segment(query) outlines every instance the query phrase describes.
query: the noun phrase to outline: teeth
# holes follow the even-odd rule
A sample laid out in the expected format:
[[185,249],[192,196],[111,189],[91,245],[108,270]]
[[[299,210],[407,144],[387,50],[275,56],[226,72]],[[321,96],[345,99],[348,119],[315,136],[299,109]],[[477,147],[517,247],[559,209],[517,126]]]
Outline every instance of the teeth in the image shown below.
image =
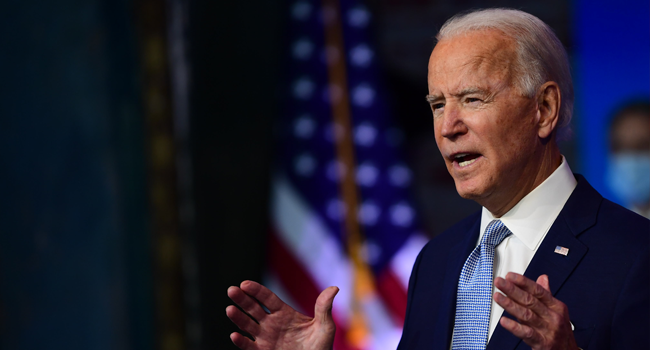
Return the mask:
[[470,154],[466,153],[463,153],[461,154],[457,154],[455,157],[456,159],[464,157]]
[[459,161],[459,166],[464,167],[469,165],[475,162],[478,158],[474,158],[474,159],[466,161],[460,162]]

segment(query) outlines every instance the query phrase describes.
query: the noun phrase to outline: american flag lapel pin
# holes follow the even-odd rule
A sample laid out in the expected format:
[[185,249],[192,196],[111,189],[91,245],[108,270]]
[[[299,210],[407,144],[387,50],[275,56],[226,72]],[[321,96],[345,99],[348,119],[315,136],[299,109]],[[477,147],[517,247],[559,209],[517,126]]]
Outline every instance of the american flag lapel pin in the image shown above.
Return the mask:
[[567,256],[569,249],[565,247],[557,246],[556,247],[554,251],[555,253],[560,254],[562,255]]

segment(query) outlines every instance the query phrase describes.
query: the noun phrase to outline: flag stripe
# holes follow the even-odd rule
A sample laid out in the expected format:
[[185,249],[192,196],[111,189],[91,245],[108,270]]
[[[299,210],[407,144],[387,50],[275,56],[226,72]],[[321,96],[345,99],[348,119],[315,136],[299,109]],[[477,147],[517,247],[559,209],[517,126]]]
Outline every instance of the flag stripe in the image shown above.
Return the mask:
[[378,292],[384,301],[388,309],[390,310],[394,320],[397,325],[402,326],[405,320],[407,291],[402,287],[400,282],[391,269],[386,269],[377,277],[377,282]]
[[390,268],[400,282],[401,286],[407,291],[412,268],[419,253],[424,246],[429,241],[426,237],[419,233],[417,233],[410,236],[397,253],[393,257],[390,263]]
[[342,321],[347,327],[350,317],[350,305],[352,294],[350,261],[343,252],[339,242],[329,231],[327,227],[296,191],[290,182],[286,181],[282,175],[277,175],[274,181],[272,203],[274,226],[280,240],[293,254],[313,279],[317,289],[322,290],[330,286],[335,285],[341,288],[334,305],[339,312]]
[[[277,277],[291,297],[298,304],[297,307],[310,316],[314,317],[314,307],[317,299],[320,292],[309,274],[286,247],[282,243],[278,238],[276,231],[272,230],[269,235],[269,243],[268,241],[270,267],[275,273]],[[334,345],[336,350],[359,350],[348,345],[345,339],[346,329],[339,319],[335,310],[332,313],[337,330]]]

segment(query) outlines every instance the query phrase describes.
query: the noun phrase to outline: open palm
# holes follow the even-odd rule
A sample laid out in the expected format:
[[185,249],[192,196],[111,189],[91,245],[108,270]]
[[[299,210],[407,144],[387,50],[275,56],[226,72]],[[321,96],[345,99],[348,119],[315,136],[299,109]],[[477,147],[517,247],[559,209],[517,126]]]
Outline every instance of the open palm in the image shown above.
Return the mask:
[[[333,346],[335,327],[331,313],[333,300],[338,291],[338,287],[330,287],[324,290],[317,299],[315,306],[315,317],[311,318],[298,312],[285,303],[267,288],[260,284],[252,281],[243,281],[239,287],[229,287],[228,295],[244,312],[232,305],[227,307],[226,314],[239,328],[253,337],[254,341],[236,332],[231,334],[231,339],[236,346],[244,350],[292,350],[296,349],[313,350],[331,350]],[[270,312],[269,314],[262,308],[260,304],[264,305]]]

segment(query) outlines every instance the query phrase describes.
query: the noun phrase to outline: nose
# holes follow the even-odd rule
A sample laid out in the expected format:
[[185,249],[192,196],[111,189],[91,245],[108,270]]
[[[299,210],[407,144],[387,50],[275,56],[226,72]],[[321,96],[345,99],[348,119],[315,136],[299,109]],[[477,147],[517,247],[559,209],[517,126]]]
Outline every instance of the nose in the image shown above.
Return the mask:
[[449,103],[445,107],[443,112],[438,121],[438,125],[434,125],[434,127],[439,127],[440,135],[445,138],[452,140],[468,132],[467,127],[464,123],[461,111],[455,104]]

